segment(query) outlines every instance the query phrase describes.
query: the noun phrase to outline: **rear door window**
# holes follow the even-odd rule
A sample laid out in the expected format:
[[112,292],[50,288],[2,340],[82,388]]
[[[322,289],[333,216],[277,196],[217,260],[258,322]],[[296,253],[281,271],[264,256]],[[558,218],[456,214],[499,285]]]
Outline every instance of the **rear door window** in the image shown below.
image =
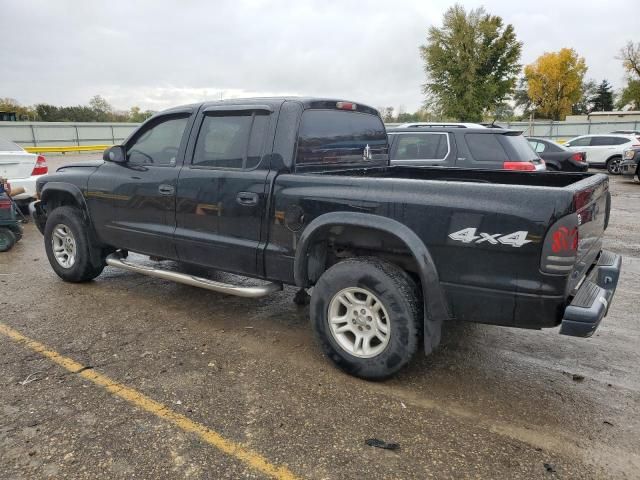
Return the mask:
[[363,113],[338,110],[306,110],[303,114],[298,136],[296,159],[297,165],[343,164],[364,163],[368,162],[377,163],[388,160],[388,144],[386,131],[380,118],[374,115]]
[[589,146],[591,145],[592,137],[582,137],[568,142],[569,145],[573,147],[580,146]]
[[438,161],[445,160],[449,152],[448,133],[431,133],[411,134],[397,133],[396,146],[392,155],[392,160],[433,160]]
[[192,165],[201,168],[218,168],[251,169],[257,166],[260,160],[269,119],[269,115],[248,111],[246,112],[221,113],[206,115],[201,125],[193,159]]

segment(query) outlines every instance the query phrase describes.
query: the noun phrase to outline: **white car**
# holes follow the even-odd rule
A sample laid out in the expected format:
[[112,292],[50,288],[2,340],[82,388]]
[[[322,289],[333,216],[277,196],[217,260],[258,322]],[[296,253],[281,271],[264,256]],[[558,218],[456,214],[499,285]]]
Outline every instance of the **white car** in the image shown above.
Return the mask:
[[601,167],[605,167],[609,173],[616,175],[620,174],[620,164],[622,159],[623,151],[633,146],[640,146],[640,140],[636,135],[620,134],[590,134],[576,137],[565,143],[564,146],[576,151],[585,151],[587,160],[590,166]]
[[36,181],[39,177],[48,173],[48,169],[45,156],[29,153],[15,143],[5,140],[0,139],[0,177],[4,178],[8,180],[12,188],[24,187],[25,192],[14,197],[18,203],[26,203],[36,197]]

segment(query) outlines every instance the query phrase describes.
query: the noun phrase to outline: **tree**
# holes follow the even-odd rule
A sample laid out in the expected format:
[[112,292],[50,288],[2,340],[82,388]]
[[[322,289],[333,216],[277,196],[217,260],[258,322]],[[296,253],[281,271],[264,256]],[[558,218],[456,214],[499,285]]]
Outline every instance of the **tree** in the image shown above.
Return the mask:
[[95,115],[95,120],[93,121],[104,122],[109,121],[113,110],[110,104],[101,95],[96,95],[90,99],[89,104]]
[[597,88],[594,95],[591,97],[590,101],[592,104],[591,111],[612,111],[614,107],[613,94],[611,86],[605,78]]
[[618,108],[623,108],[629,106],[633,109],[640,109],[640,43],[629,42],[620,50],[618,59],[622,60],[623,66],[627,74],[627,84],[622,91],[618,103]]
[[522,44],[517,39],[512,25],[505,26],[501,17],[488,14],[482,7],[468,12],[461,5],[457,4],[445,11],[442,28],[433,27],[429,28],[426,44],[419,47],[427,79],[423,89],[428,99],[426,103],[435,110],[441,111],[444,116],[462,121],[480,121],[484,113],[498,105],[511,94],[515,86],[516,76],[521,67],[519,63]]
[[133,122],[140,123],[146,120],[147,118],[151,117],[154,113],[153,111],[147,110],[143,112],[138,106],[134,106],[130,109],[128,117],[128,121]]
[[528,95],[541,115],[554,120],[563,120],[572,110],[572,106],[581,99],[583,92],[583,79],[587,69],[584,58],[580,57],[573,49],[564,48],[557,52],[544,53],[532,64],[526,66],[524,70],[528,85]]
[[532,114],[536,115],[535,107],[528,94],[528,83],[526,77],[521,77],[518,81],[518,85],[513,94],[513,98],[514,106],[522,112],[521,119],[528,119]]
[[571,113],[574,115],[585,115],[593,111],[593,100],[596,94],[598,87],[594,79],[590,79],[583,82],[582,87],[582,94],[580,98],[577,102],[572,105],[572,109]]
[[0,111],[11,112],[15,112],[18,120],[36,120],[36,114],[35,110],[31,107],[26,107],[21,105],[16,99],[7,97],[3,98],[0,98]]

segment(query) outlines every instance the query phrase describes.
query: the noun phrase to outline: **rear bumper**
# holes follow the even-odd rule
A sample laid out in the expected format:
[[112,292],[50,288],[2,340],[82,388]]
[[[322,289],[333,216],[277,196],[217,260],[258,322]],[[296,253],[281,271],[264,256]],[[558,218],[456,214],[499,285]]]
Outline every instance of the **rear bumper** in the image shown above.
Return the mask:
[[616,289],[621,269],[622,256],[603,250],[597,262],[581,286],[570,304],[566,307],[561,324],[560,334],[572,336],[585,337],[591,337],[607,313]]
[[17,201],[30,199],[36,197],[36,180],[42,176],[30,176],[30,177],[18,179],[9,179],[9,183],[11,184],[12,188],[23,187],[25,190],[25,192],[12,198]]

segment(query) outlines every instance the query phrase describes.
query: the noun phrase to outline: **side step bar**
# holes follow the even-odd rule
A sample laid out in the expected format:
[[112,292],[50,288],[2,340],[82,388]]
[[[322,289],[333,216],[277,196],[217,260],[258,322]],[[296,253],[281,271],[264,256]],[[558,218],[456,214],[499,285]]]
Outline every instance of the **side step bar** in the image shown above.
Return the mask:
[[131,263],[124,258],[118,251],[107,256],[105,261],[107,265],[142,274],[175,282],[206,289],[226,294],[249,298],[258,298],[282,290],[282,284],[276,283],[268,283],[264,285],[246,287],[228,284],[207,279],[187,274],[161,269],[155,267]]

